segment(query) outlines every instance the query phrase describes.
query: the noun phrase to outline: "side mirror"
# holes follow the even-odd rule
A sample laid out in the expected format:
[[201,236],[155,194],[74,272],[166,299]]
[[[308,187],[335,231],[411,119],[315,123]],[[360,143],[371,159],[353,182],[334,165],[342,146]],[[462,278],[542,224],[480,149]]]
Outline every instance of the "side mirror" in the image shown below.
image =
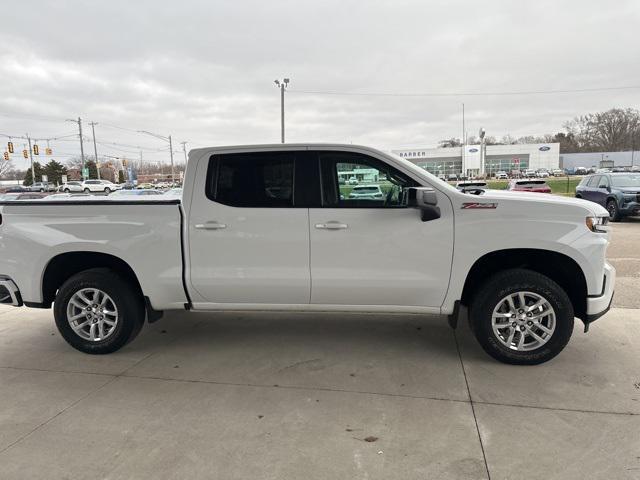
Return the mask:
[[437,195],[435,189],[428,187],[411,187],[407,189],[406,205],[411,208],[421,209],[421,213],[422,221],[428,221],[440,218],[441,215],[439,207],[437,207]]

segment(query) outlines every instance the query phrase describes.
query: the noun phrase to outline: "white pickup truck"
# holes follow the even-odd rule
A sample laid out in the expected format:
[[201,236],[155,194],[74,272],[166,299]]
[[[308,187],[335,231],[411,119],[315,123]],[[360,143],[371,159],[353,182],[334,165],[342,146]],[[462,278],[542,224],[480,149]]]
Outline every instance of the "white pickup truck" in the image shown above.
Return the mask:
[[[608,211],[593,202],[551,195],[485,190],[463,193],[403,159],[371,148],[349,145],[291,144],[196,149],[190,152],[182,199],[135,201],[110,200],[12,201],[0,203],[0,303],[52,309],[57,327],[68,343],[82,352],[100,354],[116,351],[136,336],[145,322],[157,321],[166,310],[220,311],[227,310],[354,312],[400,312],[449,316],[449,322],[454,328],[459,318],[467,318],[480,344],[494,359],[515,364],[536,364],[551,359],[563,349],[573,332],[575,316],[586,326],[609,310],[615,284],[615,269],[604,259],[608,241]],[[340,184],[340,176],[356,168],[376,171],[383,198],[350,198],[351,185]]]

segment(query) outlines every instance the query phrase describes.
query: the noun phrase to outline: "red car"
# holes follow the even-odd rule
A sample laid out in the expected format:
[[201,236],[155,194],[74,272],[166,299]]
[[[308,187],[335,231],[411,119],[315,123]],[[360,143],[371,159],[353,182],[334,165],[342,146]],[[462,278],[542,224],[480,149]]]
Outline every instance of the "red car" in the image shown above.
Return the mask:
[[551,193],[551,189],[544,180],[532,179],[523,179],[515,180],[515,179],[510,181],[507,189],[513,191],[521,191],[543,193]]

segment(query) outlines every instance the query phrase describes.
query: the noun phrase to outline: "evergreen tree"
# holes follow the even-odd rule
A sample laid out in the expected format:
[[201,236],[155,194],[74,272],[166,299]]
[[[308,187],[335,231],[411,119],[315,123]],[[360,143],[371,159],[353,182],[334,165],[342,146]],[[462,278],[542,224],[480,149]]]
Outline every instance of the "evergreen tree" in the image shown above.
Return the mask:
[[123,170],[119,170],[118,173],[118,183],[123,184],[121,183],[125,183],[125,179],[124,172]]
[[62,183],[62,175],[67,175],[67,169],[60,163],[52,159],[50,162],[45,165],[43,173],[48,177],[48,182],[51,184],[56,184],[58,185]]
[[[42,180],[43,169],[40,163],[35,160],[33,164],[35,173],[35,182],[41,182]],[[34,182],[32,176],[32,172],[31,168],[27,169],[23,183],[24,186],[31,186]]]

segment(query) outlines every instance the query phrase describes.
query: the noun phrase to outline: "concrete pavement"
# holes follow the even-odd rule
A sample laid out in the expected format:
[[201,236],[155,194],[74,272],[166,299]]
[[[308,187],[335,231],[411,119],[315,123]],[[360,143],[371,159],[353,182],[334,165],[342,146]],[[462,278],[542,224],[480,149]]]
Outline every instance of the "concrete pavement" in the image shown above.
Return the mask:
[[312,479],[483,479],[640,479],[640,300],[638,295],[640,222],[632,221],[615,225],[609,254],[619,273],[614,309],[584,334],[578,321],[569,347],[553,361],[536,367],[515,367],[497,363],[483,353],[464,324],[454,334],[441,317],[399,316],[375,317],[364,315],[234,314],[200,315],[174,314],[145,328],[137,340],[116,354],[100,357],[83,355],[67,346],[54,328],[51,312],[0,307],[0,478],[139,479],[225,478]]

